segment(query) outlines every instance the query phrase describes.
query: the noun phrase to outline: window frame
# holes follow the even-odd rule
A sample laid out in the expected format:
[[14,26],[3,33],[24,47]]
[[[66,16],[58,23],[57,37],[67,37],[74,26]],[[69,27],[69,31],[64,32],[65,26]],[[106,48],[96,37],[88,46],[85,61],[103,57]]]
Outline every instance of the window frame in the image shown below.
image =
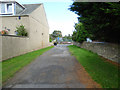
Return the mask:
[[[14,14],[14,3],[5,3],[5,8],[4,6],[5,10],[5,13],[1,13],[1,8],[0,10],[0,14]],[[7,4],[8,6],[8,4],[12,4],[12,12],[8,12]],[[2,3],[1,2],[1,4],[2,4]],[[1,6],[1,5],[0,4],[0,6]]]

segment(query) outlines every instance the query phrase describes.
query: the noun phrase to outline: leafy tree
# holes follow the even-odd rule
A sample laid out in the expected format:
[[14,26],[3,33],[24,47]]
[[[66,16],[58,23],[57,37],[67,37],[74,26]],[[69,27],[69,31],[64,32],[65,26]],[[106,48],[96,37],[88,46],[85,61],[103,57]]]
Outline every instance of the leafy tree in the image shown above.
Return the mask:
[[50,34],[50,39],[51,41],[54,40],[58,37],[62,37],[62,32],[58,30],[54,30],[52,34]]
[[82,42],[86,40],[87,37],[90,37],[90,34],[88,34],[87,29],[86,31],[82,23],[77,23],[79,24],[75,24],[75,31],[73,33],[72,39],[75,41],[79,42],[83,43]]
[[54,30],[52,35],[54,38],[61,37],[62,37],[62,32],[58,30]]
[[120,23],[119,25],[120,17],[120,2],[115,3],[113,2],[99,2],[101,3],[93,2],[94,3],[88,2],[74,2],[70,7],[69,9],[74,12],[78,15],[79,15],[78,20],[82,23],[83,23],[84,26],[88,33],[92,35],[92,39],[97,40],[105,41],[110,42],[118,42],[119,39],[118,38],[120,31]]

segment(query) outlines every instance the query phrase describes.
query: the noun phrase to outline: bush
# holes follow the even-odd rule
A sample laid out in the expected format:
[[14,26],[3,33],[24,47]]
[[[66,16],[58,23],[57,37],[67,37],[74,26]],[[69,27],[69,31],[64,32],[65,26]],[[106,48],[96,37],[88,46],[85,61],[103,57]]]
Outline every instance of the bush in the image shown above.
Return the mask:
[[52,39],[50,37],[49,42],[52,42]]
[[20,27],[16,27],[16,31],[18,36],[28,36],[28,34],[24,26],[22,25],[18,26]]

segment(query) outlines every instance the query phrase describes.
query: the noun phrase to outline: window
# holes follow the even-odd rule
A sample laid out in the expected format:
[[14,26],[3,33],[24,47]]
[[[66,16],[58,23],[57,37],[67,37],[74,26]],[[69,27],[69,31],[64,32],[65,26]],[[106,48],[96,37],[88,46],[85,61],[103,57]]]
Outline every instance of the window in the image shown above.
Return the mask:
[[1,13],[5,13],[5,4],[1,4],[0,7],[1,5]]
[[13,12],[13,8],[14,8],[12,3],[0,3],[0,13],[3,14],[11,14],[15,12]]
[[7,4],[7,13],[12,13],[12,4]]

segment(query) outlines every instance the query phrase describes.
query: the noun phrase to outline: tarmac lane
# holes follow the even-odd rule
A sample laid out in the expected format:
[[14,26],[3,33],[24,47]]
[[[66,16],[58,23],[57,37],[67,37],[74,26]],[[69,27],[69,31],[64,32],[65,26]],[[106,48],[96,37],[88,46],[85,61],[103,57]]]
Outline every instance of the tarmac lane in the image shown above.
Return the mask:
[[[56,46],[50,50],[46,52],[40,56],[30,64],[23,68],[23,69],[16,73],[14,77],[7,81],[4,87],[5,88],[87,88],[89,85],[92,89],[94,87],[98,87],[94,84],[91,85],[91,81],[88,79],[87,79],[88,81],[84,83],[82,82],[85,81],[79,78],[91,78],[87,76],[86,77],[80,73],[77,72],[83,72],[81,71],[80,71],[82,67],[75,58],[75,57],[71,55],[67,47],[69,45],[58,45]],[[85,71],[84,73],[86,73]]]

